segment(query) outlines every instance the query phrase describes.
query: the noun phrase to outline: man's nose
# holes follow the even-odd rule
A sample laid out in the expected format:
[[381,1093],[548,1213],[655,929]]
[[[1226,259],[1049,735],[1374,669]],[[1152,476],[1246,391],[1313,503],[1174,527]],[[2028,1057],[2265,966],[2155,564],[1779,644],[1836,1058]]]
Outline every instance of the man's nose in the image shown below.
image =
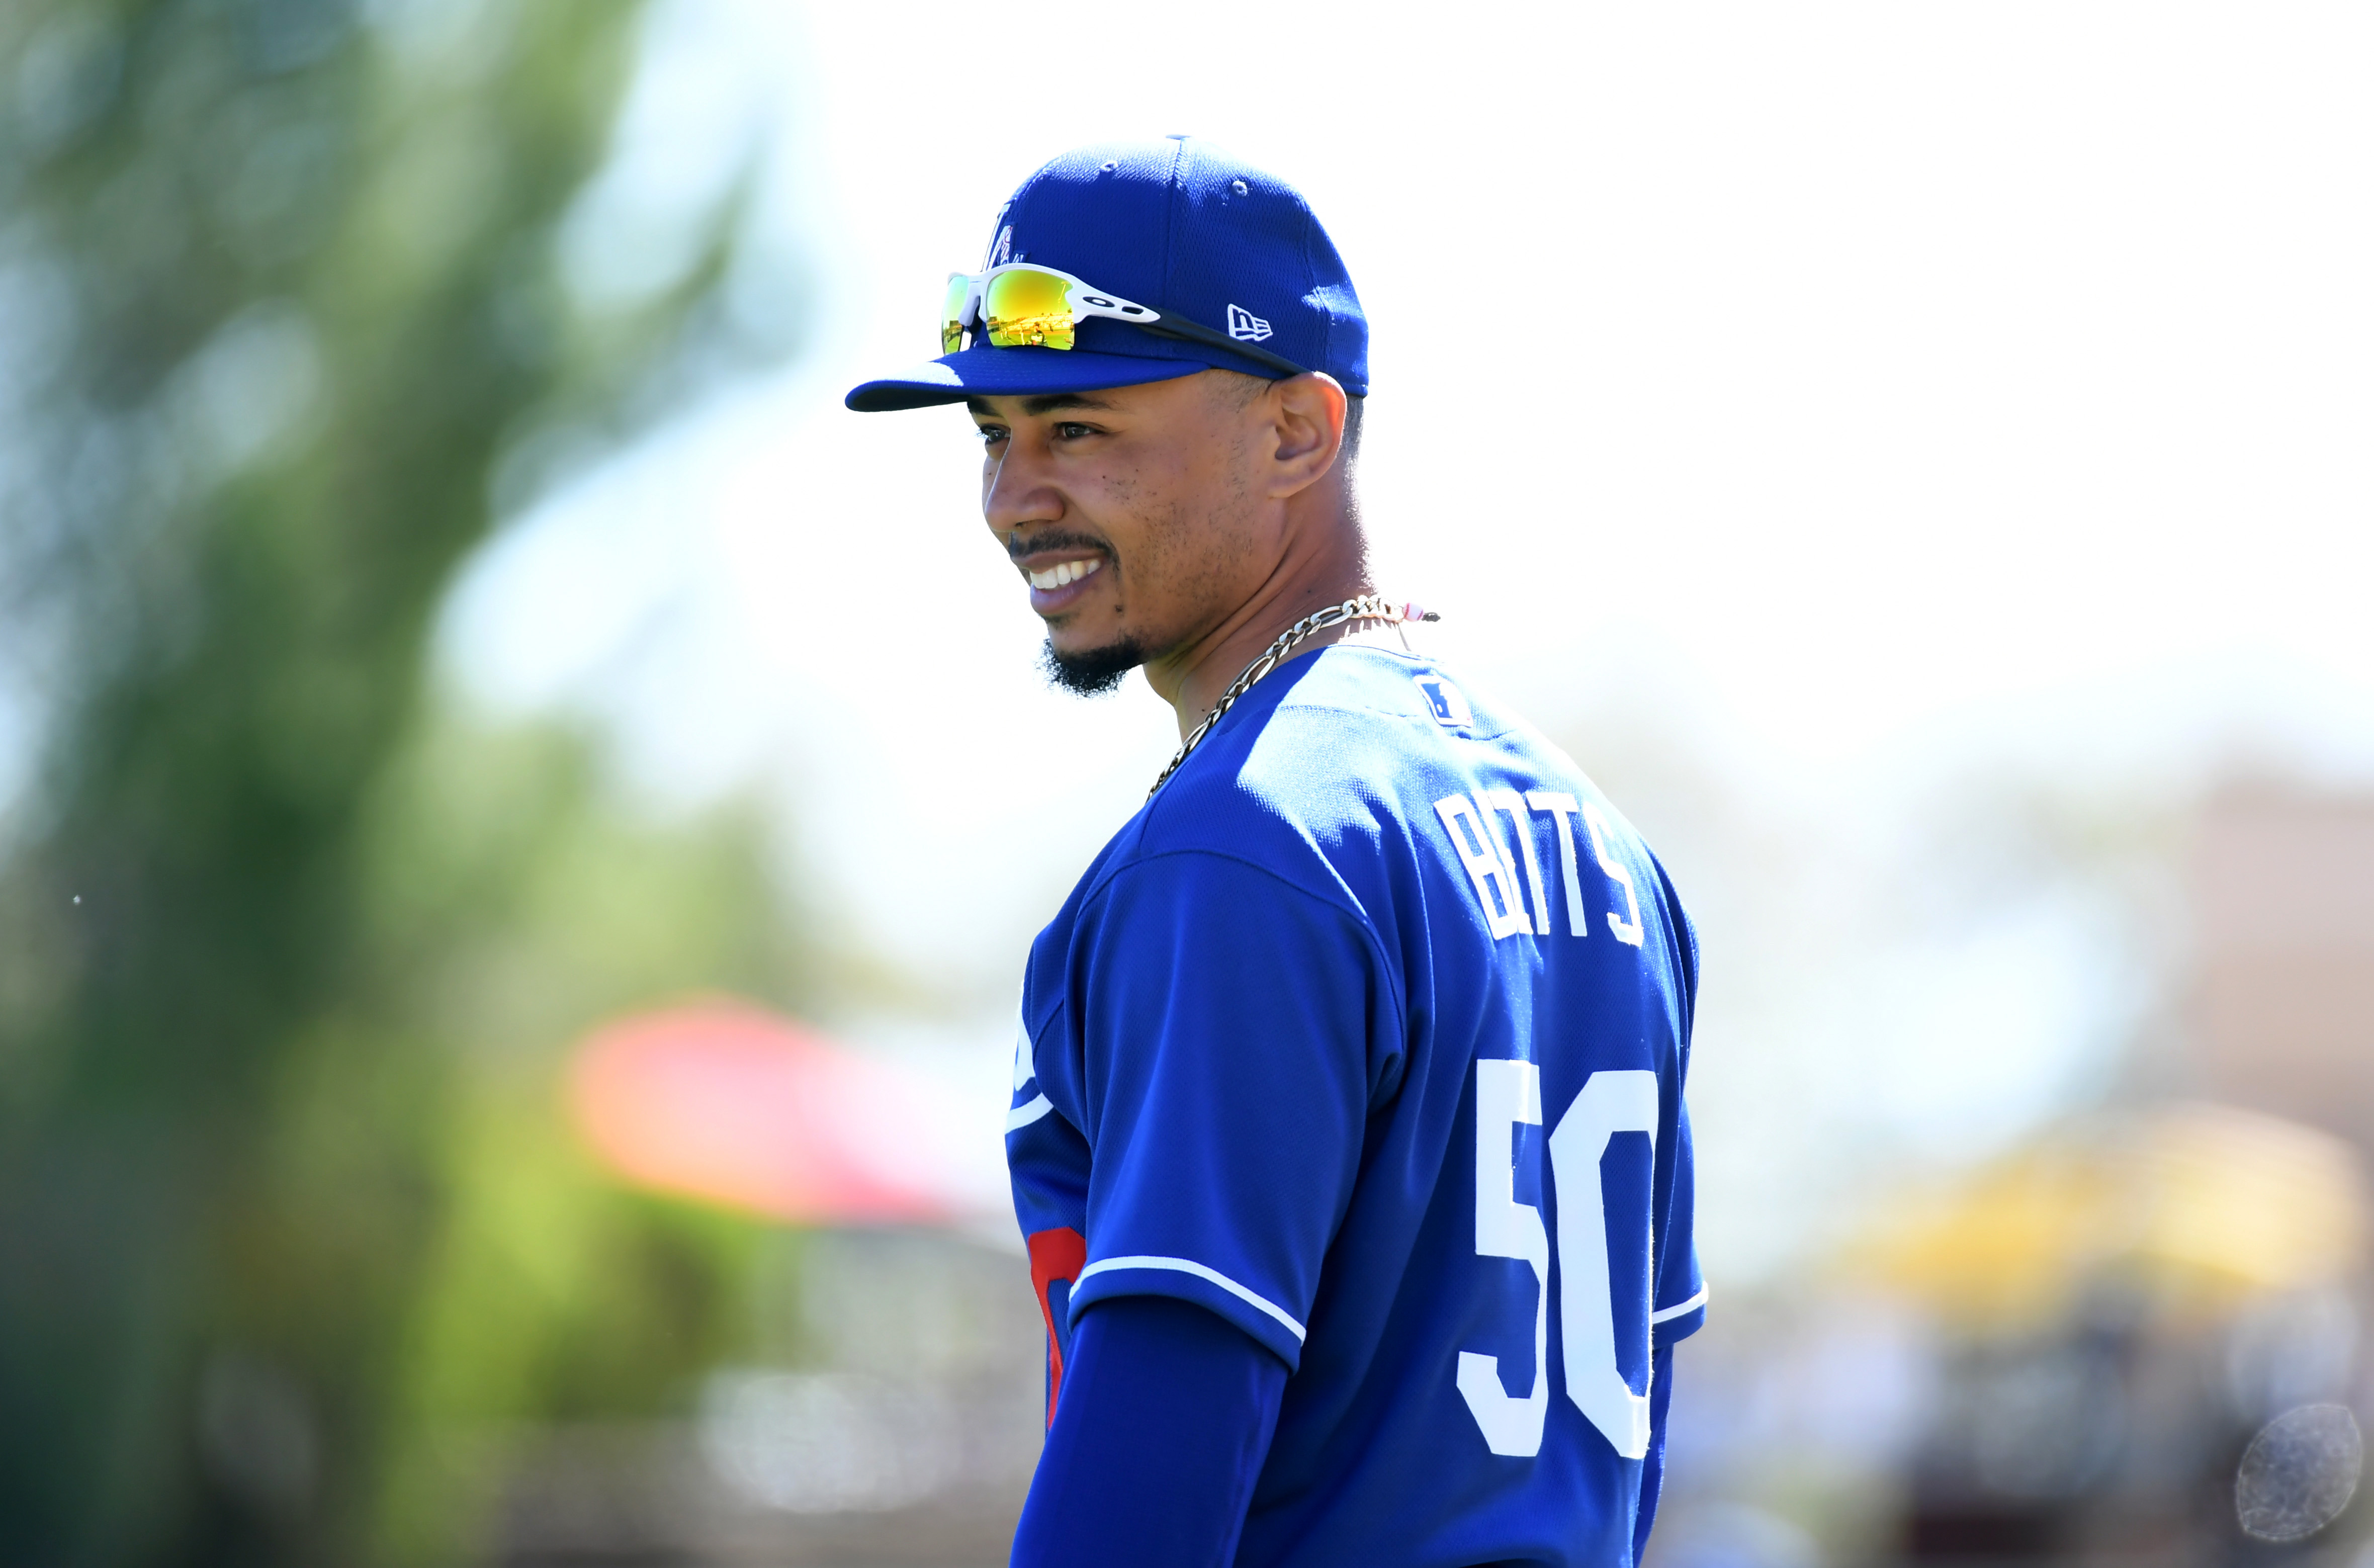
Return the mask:
[[1027,524],[1056,521],[1063,513],[1062,498],[1048,480],[1043,454],[1018,434],[1005,442],[1005,451],[989,466],[983,478],[983,513],[988,525],[1002,538]]

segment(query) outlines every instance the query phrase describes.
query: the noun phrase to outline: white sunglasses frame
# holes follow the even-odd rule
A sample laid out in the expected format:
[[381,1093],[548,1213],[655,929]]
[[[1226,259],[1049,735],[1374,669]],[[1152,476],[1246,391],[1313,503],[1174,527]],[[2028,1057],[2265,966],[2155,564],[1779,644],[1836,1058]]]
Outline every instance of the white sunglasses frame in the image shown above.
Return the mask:
[[974,273],[950,272],[946,279],[951,284],[963,277],[968,283],[967,298],[956,324],[958,331],[974,332],[981,317],[981,306],[989,281],[1003,272],[1028,270],[1059,278],[1066,284],[1065,301],[1077,318],[1104,318],[1136,325],[1155,335],[1225,350],[1290,376],[1310,373],[1306,367],[1187,319],[1106,293],[1075,275],[1040,264],[1016,261]]

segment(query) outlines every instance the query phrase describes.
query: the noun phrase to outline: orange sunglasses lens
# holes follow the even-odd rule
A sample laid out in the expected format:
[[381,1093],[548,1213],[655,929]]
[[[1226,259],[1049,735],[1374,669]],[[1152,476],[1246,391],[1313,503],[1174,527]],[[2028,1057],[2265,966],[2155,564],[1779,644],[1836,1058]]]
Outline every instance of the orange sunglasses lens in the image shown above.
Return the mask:
[[1076,319],[1067,298],[1070,285],[1064,278],[1032,268],[1017,268],[997,274],[989,282],[981,309],[991,345],[997,347],[1040,347],[1068,350],[1074,347]]

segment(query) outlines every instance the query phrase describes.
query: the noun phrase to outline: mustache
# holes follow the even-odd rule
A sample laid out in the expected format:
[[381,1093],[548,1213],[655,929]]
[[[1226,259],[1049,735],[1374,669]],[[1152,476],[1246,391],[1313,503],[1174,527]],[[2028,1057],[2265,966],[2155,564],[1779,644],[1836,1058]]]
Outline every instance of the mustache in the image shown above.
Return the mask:
[[1010,559],[1017,561],[1025,556],[1051,549],[1078,549],[1111,558],[1113,552],[1104,541],[1081,533],[1058,530],[1034,532],[1026,539],[1018,529],[1005,540]]

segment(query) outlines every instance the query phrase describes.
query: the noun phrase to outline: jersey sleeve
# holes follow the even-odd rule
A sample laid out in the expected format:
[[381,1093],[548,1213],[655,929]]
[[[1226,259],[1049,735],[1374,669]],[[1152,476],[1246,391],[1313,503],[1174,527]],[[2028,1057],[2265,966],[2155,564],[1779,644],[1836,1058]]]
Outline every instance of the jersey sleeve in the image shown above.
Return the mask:
[[1102,893],[1071,955],[1087,1135],[1095,1151],[1087,1201],[1087,1257],[1069,1299],[1073,1321],[1099,1300],[1128,1295],[1176,1296],[1211,1310],[1297,1368],[1325,1255],[1350,1198],[1372,1093],[1400,1045],[1376,946],[1357,914],[1251,865],[1212,853],[1183,853],[1157,857],[1120,872]]
[[1694,1160],[1686,1105],[1677,1107],[1673,1136],[1661,1141],[1659,1164],[1664,1165],[1663,1148],[1674,1149],[1669,1168],[1660,1171],[1655,1221],[1655,1267],[1651,1320],[1652,1345],[1661,1349],[1694,1333],[1704,1325],[1708,1296],[1694,1241]]
[[1656,869],[1676,935],[1679,1043],[1670,1092],[1660,1095],[1670,1125],[1660,1126],[1652,1200],[1654,1279],[1652,1284],[1651,1321],[1652,1346],[1663,1348],[1698,1331],[1705,1322],[1708,1293],[1695,1244],[1695,1163],[1690,1122],[1685,1097],[1699,963],[1698,937],[1661,866]]

